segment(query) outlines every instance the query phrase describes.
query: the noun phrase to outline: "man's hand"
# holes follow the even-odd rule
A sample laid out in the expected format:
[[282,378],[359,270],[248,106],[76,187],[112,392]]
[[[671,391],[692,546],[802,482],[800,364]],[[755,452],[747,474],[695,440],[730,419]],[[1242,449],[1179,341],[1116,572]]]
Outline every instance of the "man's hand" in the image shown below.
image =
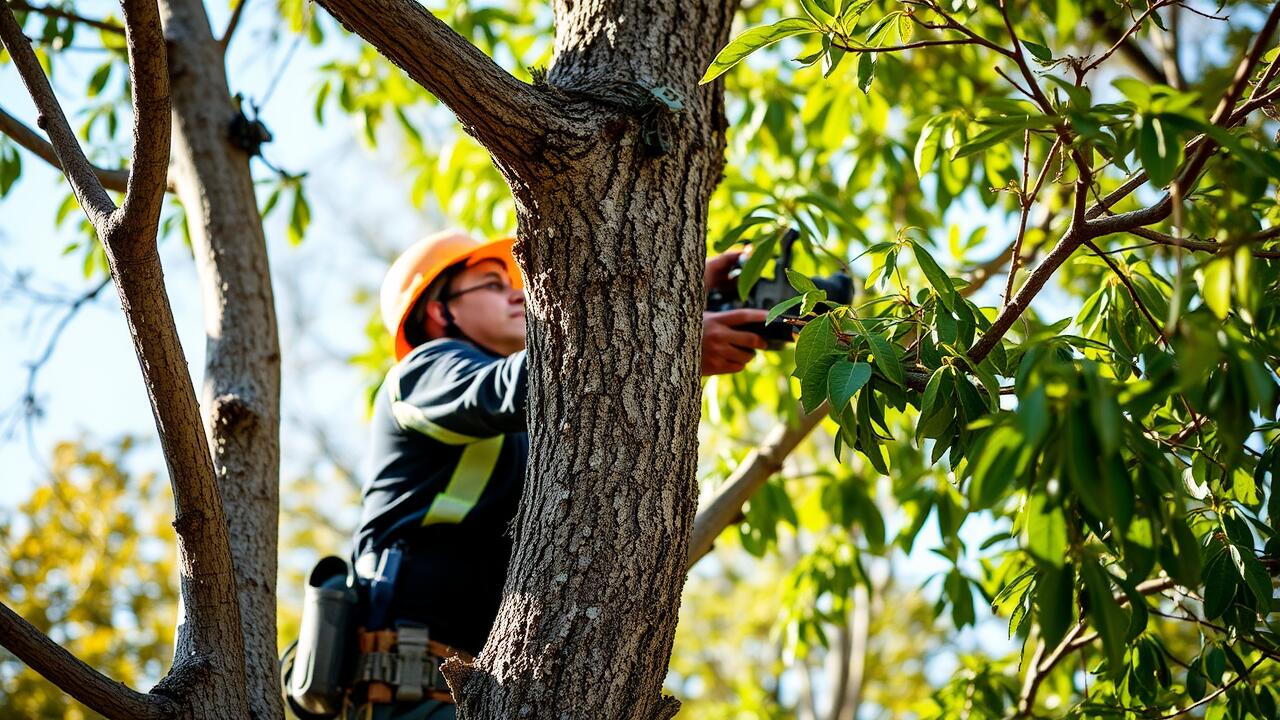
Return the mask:
[[702,345],[701,375],[706,376],[740,372],[753,357],[755,349],[764,349],[768,346],[764,339],[752,332],[736,329],[735,326],[751,323],[763,323],[769,314],[765,310],[744,308],[720,312],[705,312]]
[[735,267],[743,252],[734,251],[725,253],[706,260],[704,270],[704,290],[709,293],[712,289],[721,288],[727,288],[730,284],[729,274]]

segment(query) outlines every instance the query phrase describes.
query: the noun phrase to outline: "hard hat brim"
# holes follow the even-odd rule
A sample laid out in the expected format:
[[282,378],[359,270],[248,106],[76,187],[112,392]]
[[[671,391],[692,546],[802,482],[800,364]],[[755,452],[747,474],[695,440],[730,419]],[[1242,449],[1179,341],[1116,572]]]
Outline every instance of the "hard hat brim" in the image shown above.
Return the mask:
[[409,311],[418,301],[422,294],[439,276],[446,269],[464,261],[466,267],[472,267],[485,260],[499,260],[506,267],[512,289],[523,289],[523,278],[512,254],[514,239],[508,237],[460,249],[456,252],[433,258],[432,267],[428,272],[420,274],[412,290],[402,299],[404,311],[400,315],[395,335],[395,355],[397,362],[411,352],[413,347],[405,337],[405,324],[409,315]]

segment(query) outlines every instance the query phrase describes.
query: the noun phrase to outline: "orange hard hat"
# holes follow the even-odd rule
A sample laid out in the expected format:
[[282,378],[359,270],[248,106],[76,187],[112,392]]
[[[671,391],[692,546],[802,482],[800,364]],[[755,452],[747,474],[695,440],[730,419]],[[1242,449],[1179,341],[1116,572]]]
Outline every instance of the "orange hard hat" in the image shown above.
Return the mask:
[[512,288],[523,288],[522,277],[511,253],[514,238],[504,238],[492,241],[479,240],[458,230],[445,230],[422,239],[412,245],[394,261],[382,283],[380,295],[381,314],[385,326],[395,339],[395,356],[398,362],[413,349],[405,336],[404,325],[413,307],[424,291],[447,268],[464,261],[469,268],[483,260],[494,259],[502,261],[506,266]]

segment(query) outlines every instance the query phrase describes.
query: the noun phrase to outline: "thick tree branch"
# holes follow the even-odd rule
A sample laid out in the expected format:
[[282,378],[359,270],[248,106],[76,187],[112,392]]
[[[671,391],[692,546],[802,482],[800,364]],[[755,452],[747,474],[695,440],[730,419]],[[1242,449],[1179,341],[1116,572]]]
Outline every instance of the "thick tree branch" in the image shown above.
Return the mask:
[[[1236,245],[1219,243],[1215,241],[1195,238],[1180,238],[1144,227],[1140,227],[1127,231],[1131,234],[1152,241],[1153,243],[1200,252],[1204,252],[1217,254],[1233,250]],[[1251,254],[1255,257],[1262,259],[1280,259],[1280,251],[1270,250],[1254,250]],[[1265,232],[1247,237],[1247,241],[1261,240]]]
[[758,489],[774,474],[780,470],[785,459],[829,413],[825,403],[812,413],[801,415],[797,424],[793,426],[784,423],[773,429],[757,449],[751,451],[729,478],[720,492],[707,506],[697,513],[690,541],[687,567],[691,567],[711,550],[715,540],[723,530],[741,518],[743,506]]
[[123,0],[122,5],[126,20],[126,42],[128,49],[134,123],[133,130],[134,141],[126,194],[121,206],[120,222],[126,232],[136,236],[148,232],[153,236],[150,244],[154,247],[154,232],[160,217],[167,181],[170,147],[171,127],[169,78],[166,45],[156,0]]
[[0,602],[0,644],[38,673],[66,693],[91,709],[113,720],[162,720],[176,716],[176,709],[170,701],[162,697],[140,693],[103,675],[73,655]]
[[317,0],[348,29],[362,37],[452,110],[467,130],[501,160],[513,160],[535,156],[544,148],[546,136],[567,129],[567,123],[559,123],[560,113],[545,94],[509,74],[481,51],[414,0]]
[[45,5],[33,5],[23,0],[8,0],[10,6],[15,10],[35,13],[49,17],[55,17],[68,20],[73,22],[116,34],[123,35],[125,31],[123,27],[115,23],[87,17],[63,9]]

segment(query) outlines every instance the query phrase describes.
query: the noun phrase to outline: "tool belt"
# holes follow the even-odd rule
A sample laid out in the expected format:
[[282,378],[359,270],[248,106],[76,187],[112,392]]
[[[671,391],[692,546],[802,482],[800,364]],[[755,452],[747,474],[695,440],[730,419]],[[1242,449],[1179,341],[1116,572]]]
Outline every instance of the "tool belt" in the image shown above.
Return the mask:
[[471,661],[469,654],[430,639],[428,628],[417,623],[395,622],[387,615],[402,552],[397,546],[382,553],[372,573],[356,572],[345,560],[335,557],[324,558],[313,569],[305,589],[300,636],[281,659],[282,683],[290,710],[301,720],[326,720],[334,718],[349,704],[434,701],[453,703],[453,699],[439,668],[450,657]]
[[426,627],[402,624],[395,630],[359,630],[357,635],[360,654],[357,659],[352,693],[369,703],[414,702],[426,699],[452,703],[453,699],[439,668],[448,658],[455,657],[470,661],[469,655],[444,644],[430,640]]

